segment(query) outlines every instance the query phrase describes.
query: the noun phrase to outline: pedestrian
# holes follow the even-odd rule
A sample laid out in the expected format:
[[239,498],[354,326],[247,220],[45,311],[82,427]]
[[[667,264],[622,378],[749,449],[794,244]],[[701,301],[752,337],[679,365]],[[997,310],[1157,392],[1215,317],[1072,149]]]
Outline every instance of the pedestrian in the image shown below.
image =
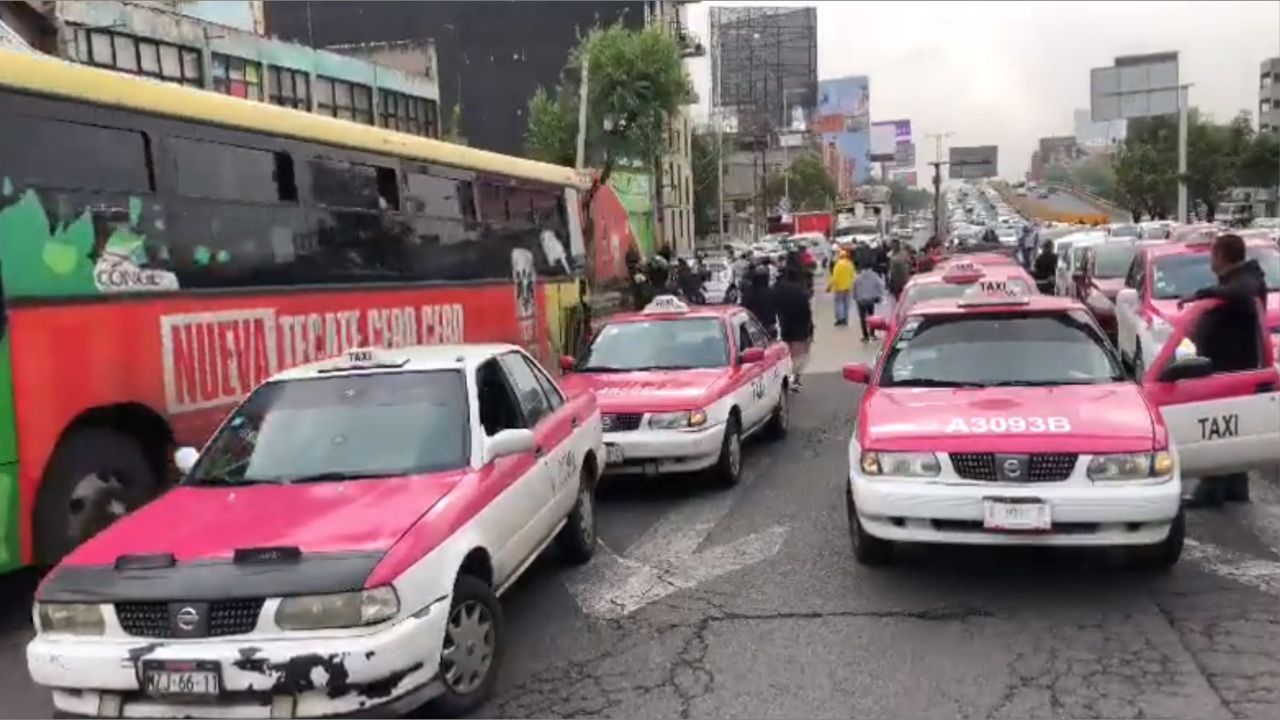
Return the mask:
[[887,279],[889,270],[890,260],[890,254],[889,249],[883,240],[880,240],[874,250],[875,254],[874,268],[882,277]]
[[1017,248],[1019,262],[1029,273],[1032,268],[1032,254],[1034,251],[1034,233],[1031,224],[1024,224],[1022,228],[1018,241]]
[[885,289],[884,281],[879,274],[869,267],[864,267],[857,274],[854,285],[853,294],[859,316],[863,342],[869,342],[874,334],[868,329],[868,317],[873,314],[878,303],[882,300]]
[[1051,242],[1047,242],[1042,245],[1040,254],[1037,256],[1032,274],[1041,293],[1052,294],[1056,275],[1058,257]]
[[842,250],[831,274],[827,289],[833,294],[835,326],[847,326],[849,306],[854,279],[856,272],[854,264],[850,259],[848,252]]
[[748,286],[744,294],[742,304],[747,309],[757,318],[766,329],[770,338],[777,337],[776,328],[777,320],[773,289],[770,285],[769,268],[762,264],[753,268]]
[[787,268],[774,291],[774,299],[781,339],[789,345],[792,363],[791,389],[798,393],[802,387],[802,374],[808,359],[813,332],[813,320],[810,296],[805,287],[802,268],[792,266]]
[[[1256,260],[1246,259],[1245,241],[1236,233],[1217,236],[1212,246],[1210,260],[1211,268],[1220,281],[1217,285],[1200,289],[1178,301],[1179,308],[1186,303],[1209,298],[1222,300],[1223,304],[1212,316],[1212,321],[1202,321],[1197,326],[1194,339],[1198,353],[1211,361],[1214,373],[1229,373],[1258,369],[1261,352],[1259,327],[1268,292],[1265,274]],[[1229,475],[1200,478],[1188,506],[1219,506],[1225,501],[1250,502],[1247,472]]]
[[897,245],[889,258],[888,279],[887,285],[890,294],[896,304],[911,275],[911,259],[906,250]]

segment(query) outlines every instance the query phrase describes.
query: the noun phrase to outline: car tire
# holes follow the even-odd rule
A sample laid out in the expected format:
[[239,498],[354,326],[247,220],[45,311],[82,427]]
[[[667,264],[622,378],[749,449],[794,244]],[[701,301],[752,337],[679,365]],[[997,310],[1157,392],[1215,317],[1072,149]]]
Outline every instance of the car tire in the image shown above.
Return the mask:
[[1185,513],[1181,508],[1170,525],[1170,529],[1164,540],[1155,544],[1132,549],[1131,565],[1141,570],[1164,572],[1171,570],[1178,562],[1183,550],[1185,538]]
[[74,431],[59,442],[48,464],[36,501],[34,534],[37,563],[48,566],[54,565],[77,546],[128,513],[150,500],[159,489],[160,481],[142,446],[132,436],[105,428],[90,427]]
[[567,561],[574,565],[583,565],[591,560],[597,544],[595,502],[595,479],[589,467],[585,465],[582,469],[577,497],[564,525],[557,535],[556,542]]
[[719,457],[710,470],[710,476],[713,482],[720,487],[727,488],[735,486],[739,483],[741,475],[742,453],[741,431],[736,415],[731,415],[726,422]]
[[877,538],[866,532],[859,519],[851,490],[846,490],[846,507],[851,546],[856,561],[864,566],[875,567],[889,564],[893,560],[894,547],[892,542]]
[[1232,473],[1219,480],[1224,483],[1222,495],[1224,500],[1230,502],[1249,502],[1250,498],[1249,477],[1248,473]]
[[772,413],[764,432],[767,439],[779,442],[787,436],[789,429],[789,386],[784,382],[781,387],[779,400]]
[[[445,717],[460,717],[469,714],[489,699],[496,683],[497,673],[504,647],[504,622],[500,604],[488,583],[464,572],[455,581],[439,662],[439,676],[444,692],[432,702],[432,710]],[[445,654],[456,654],[460,661],[453,661]]]

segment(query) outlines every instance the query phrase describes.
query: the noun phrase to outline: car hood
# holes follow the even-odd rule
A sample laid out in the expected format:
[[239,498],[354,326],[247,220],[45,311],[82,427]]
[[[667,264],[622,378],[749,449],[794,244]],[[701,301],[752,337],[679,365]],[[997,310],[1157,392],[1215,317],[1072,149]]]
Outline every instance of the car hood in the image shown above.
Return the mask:
[[589,391],[596,394],[601,411],[607,413],[632,412],[654,412],[691,409],[707,405],[728,381],[730,370],[726,368],[667,371],[646,371],[607,373],[572,373],[561,378],[562,386],[570,395]]
[[[1069,452],[1082,453],[1147,451],[1167,444],[1165,427],[1153,412],[1135,383],[1111,383],[1103,385],[991,388],[874,388],[864,400],[859,421],[858,436],[860,448],[874,450],[965,452]],[[1019,417],[1028,429],[1014,432],[1008,421]]]
[[428,510],[448,494],[465,475],[465,471],[388,478],[289,485],[252,485],[238,488],[221,486],[180,486],[119,521],[69,554],[62,565],[112,565],[122,555],[172,553],[178,562],[229,559],[237,549],[296,547],[303,553],[385,552]]

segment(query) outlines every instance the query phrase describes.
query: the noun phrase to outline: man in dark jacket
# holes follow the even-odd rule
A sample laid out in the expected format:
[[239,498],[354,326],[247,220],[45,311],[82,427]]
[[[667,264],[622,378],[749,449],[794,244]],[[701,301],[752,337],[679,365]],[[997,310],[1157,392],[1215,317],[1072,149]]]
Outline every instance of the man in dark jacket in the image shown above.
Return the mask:
[[776,324],[777,320],[774,291],[769,282],[769,268],[765,265],[760,265],[753,268],[749,286],[746,289],[743,300],[743,306],[755,315],[772,337],[776,337]]
[[911,275],[912,262],[907,251],[895,243],[894,251],[890,256],[888,274],[888,288],[896,304]]
[[[1178,301],[1179,308],[1188,302],[1206,299],[1218,299],[1224,303],[1201,318],[1193,334],[1198,353],[1212,361],[1214,372],[1236,372],[1259,368],[1262,349],[1259,345],[1260,323],[1267,299],[1267,289],[1265,275],[1256,260],[1247,260],[1245,242],[1238,234],[1224,234],[1215,239],[1211,252],[1211,267],[1219,281],[1218,285],[1202,288]],[[1248,502],[1250,497],[1247,473],[1201,478],[1189,504],[1193,506],[1218,506],[1225,500]]]
[[1041,247],[1041,251],[1036,259],[1032,274],[1041,293],[1052,294],[1058,261],[1058,256],[1054,250],[1052,242],[1045,242]]
[[806,290],[801,269],[789,266],[774,291],[775,310],[779,322],[781,339],[789,344],[791,354],[793,370],[791,385],[792,390],[798,392],[802,387],[801,376],[809,355],[810,342],[813,335],[813,320],[809,294]]

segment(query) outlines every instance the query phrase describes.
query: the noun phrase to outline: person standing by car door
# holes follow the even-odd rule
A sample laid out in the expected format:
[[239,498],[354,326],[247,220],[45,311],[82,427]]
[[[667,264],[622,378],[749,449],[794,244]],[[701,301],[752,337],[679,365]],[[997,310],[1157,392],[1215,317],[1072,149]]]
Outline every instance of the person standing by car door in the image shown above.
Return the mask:
[[[1224,234],[1214,240],[1209,263],[1219,281],[1218,285],[1202,288],[1178,301],[1179,308],[1189,302],[1211,298],[1222,300],[1224,304],[1216,314],[1218,322],[1206,323],[1197,344],[1200,353],[1211,361],[1215,372],[1239,372],[1255,368],[1258,362],[1258,328],[1263,308],[1267,300],[1267,287],[1264,273],[1256,260],[1246,260],[1244,240],[1237,234]],[[1191,500],[1197,505],[1216,506],[1225,501],[1249,502],[1248,473],[1236,473],[1228,476],[1206,478],[1198,484]]]
[[874,314],[875,307],[881,300],[884,294],[885,286],[882,278],[872,268],[862,268],[856,276],[853,293],[859,316],[863,342],[869,342],[874,335],[868,328],[868,317]]
[[802,387],[801,377],[808,358],[811,340],[813,336],[813,320],[809,294],[804,285],[803,269],[797,266],[788,266],[775,290],[775,305],[780,328],[781,339],[789,345],[792,361],[792,377],[791,388],[798,393]]

